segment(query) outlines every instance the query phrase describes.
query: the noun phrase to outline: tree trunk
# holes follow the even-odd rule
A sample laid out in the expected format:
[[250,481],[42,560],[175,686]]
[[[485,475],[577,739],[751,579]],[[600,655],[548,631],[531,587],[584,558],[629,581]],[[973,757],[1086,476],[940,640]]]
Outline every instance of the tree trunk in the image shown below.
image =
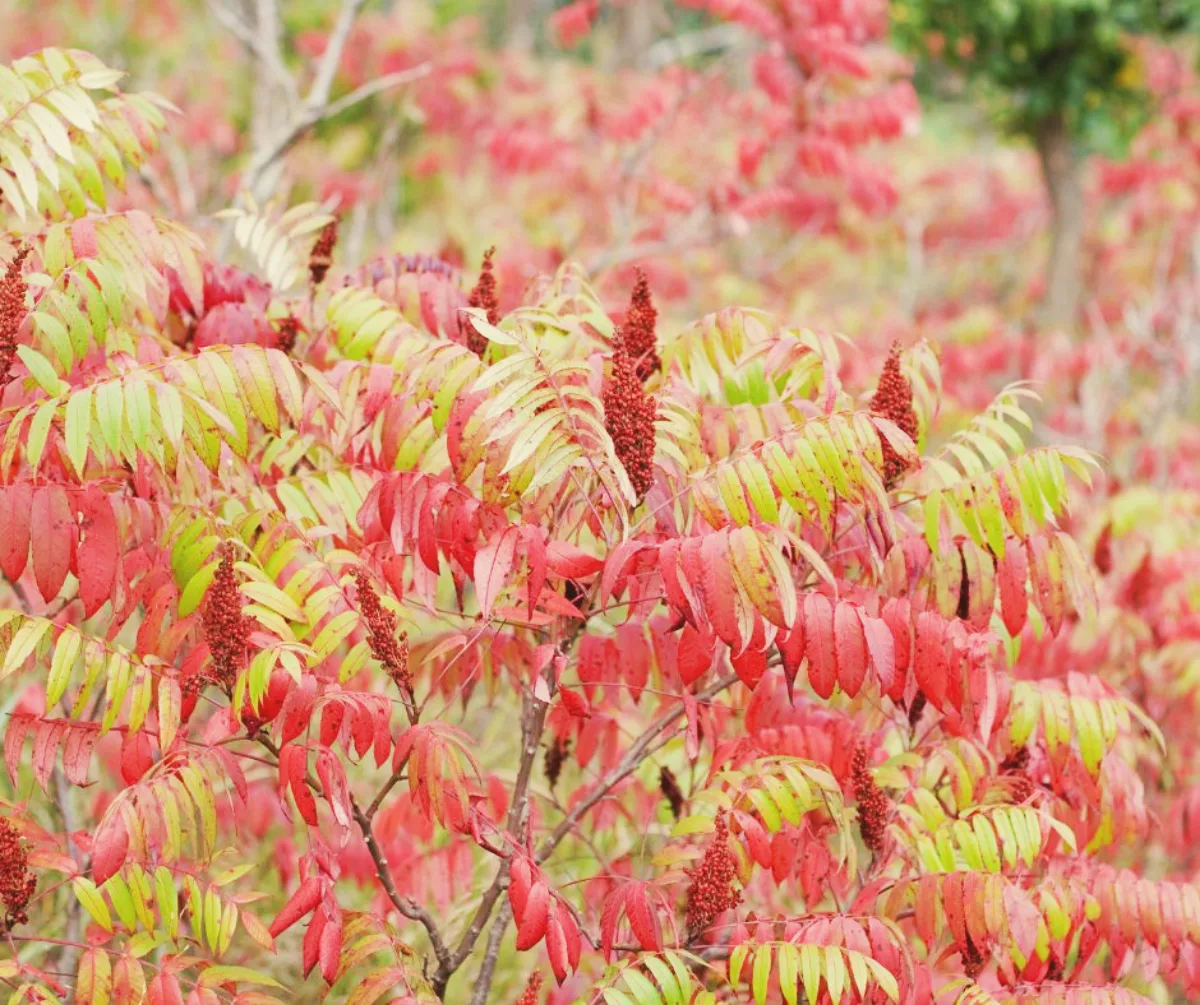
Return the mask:
[[1083,176],[1085,163],[1060,114],[1043,121],[1034,138],[1053,211],[1051,250],[1045,274],[1045,287],[1041,308],[1041,321],[1051,327],[1070,327],[1076,321],[1082,296],[1082,243],[1085,215]]

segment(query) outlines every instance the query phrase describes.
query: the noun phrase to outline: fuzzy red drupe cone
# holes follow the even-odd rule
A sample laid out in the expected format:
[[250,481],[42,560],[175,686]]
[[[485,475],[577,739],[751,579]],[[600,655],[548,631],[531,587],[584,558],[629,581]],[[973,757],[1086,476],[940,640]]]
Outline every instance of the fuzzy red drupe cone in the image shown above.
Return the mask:
[[355,569],[354,574],[358,590],[358,601],[361,613],[368,626],[368,641],[373,656],[380,662],[391,679],[406,693],[412,690],[412,677],[409,662],[409,650],[406,631],[397,635],[395,615],[384,609],[373,586],[363,570]]
[[635,362],[637,375],[643,382],[652,374],[661,370],[661,360],[657,351],[655,331],[657,315],[644,272],[639,268],[636,273],[637,277],[622,331],[622,336],[629,353]]
[[868,765],[866,746],[859,744],[855,751],[851,766],[852,780],[859,811],[859,825],[864,844],[875,854],[884,847],[887,828],[891,816],[892,806],[887,797],[875,782]]
[[639,502],[652,484],[655,441],[654,425],[657,414],[655,401],[645,391],[635,369],[632,358],[623,339],[618,338],[612,357],[612,372],[603,392],[603,403],[606,428],[612,438],[616,454],[625,469]]
[[321,285],[332,264],[332,256],[338,240],[338,221],[334,219],[325,225],[320,232],[311,250],[309,260],[309,270],[310,278],[314,285]]
[[11,367],[16,354],[18,333],[27,313],[25,307],[26,286],[22,272],[22,266],[29,253],[29,247],[22,247],[8,265],[0,285],[0,388],[9,382]]
[[541,972],[536,970],[531,973],[525,988],[520,996],[514,1003],[514,1005],[538,1005],[543,979]]
[[[888,419],[915,441],[918,431],[917,418],[913,406],[912,386],[900,370],[900,351],[898,341],[893,343],[881,374],[877,389],[870,403],[871,410],[876,414]],[[908,463],[899,456],[886,437],[880,434],[884,463],[884,477],[886,488],[892,488],[908,468]]]
[[36,878],[28,869],[28,853],[16,830],[7,820],[0,818],[0,898],[4,906],[4,913],[0,920],[0,935],[6,935],[17,925],[26,923],[28,919],[26,908],[35,891],[37,882]]
[[725,811],[721,809],[716,818],[716,829],[701,861],[695,868],[688,870],[691,881],[687,895],[687,923],[689,934],[693,939],[705,935],[712,923],[720,914],[737,906],[741,901],[741,892],[731,885],[736,877],[736,863],[730,850],[728,824]]
[[[500,319],[493,262],[495,248],[491,247],[484,254],[478,279],[468,298],[468,306],[472,308],[483,308],[486,312],[489,324],[496,325]],[[478,356],[482,357],[488,346],[488,340],[478,332],[470,321],[465,321],[465,331],[468,348]]]
[[252,620],[242,614],[241,596],[235,576],[232,547],[227,543],[223,548],[221,561],[208,593],[202,620],[204,636],[210,651],[210,666],[203,678],[228,691],[232,689],[239,671],[245,664]]

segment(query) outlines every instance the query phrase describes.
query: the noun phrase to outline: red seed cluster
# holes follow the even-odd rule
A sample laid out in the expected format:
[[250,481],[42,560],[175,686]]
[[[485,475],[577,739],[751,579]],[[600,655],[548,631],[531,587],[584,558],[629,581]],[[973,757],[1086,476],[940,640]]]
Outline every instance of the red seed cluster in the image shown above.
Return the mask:
[[961,952],[962,963],[964,974],[973,981],[977,979],[983,969],[985,961],[983,956],[968,934],[965,948]]
[[363,570],[355,569],[354,574],[358,590],[358,600],[360,611],[367,625],[369,645],[373,656],[380,662],[391,679],[405,692],[411,692],[412,680],[406,631],[397,635],[395,615],[384,609],[372,584]]
[[29,247],[22,247],[9,264],[0,283],[0,388],[9,382],[12,363],[16,355],[18,333],[26,315],[25,301],[26,287],[22,272],[22,266],[29,253]]
[[860,832],[864,843],[872,852],[877,853],[884,848],[888,824],[891,818],[892,806],[887,797],[876,783],[869,769],[866,747],[860,743],[855,751],[851,767],[853,786],[858,807]]
[[546,749],[543,765],[545,775],[551,789],[555,787],[560,776],[562,768],[569,754],[571,746],[571,741],[569,737],[562,738],[556,736],[551,745]]
[[673,816],[676,820],[680,819],[684,804],[684,797],[682,791],[674,774],[668,767],[662,766],[660,773],[660,789],[664,797],[669,803]]
[[16,830],[7,820],[0,818],[0,899],[4,906],[4,913],[0,921],[0,936],[9,933],[15,926],[28,922],[26,908],[36,889],[37,879],[28,869],[28,853]]
[[238,673],[245,664],[252,620],[242,614],[242,605],[234,570],[232,546],[226,544],[223,548],[222,559],[208,593],[202,620],[204,635],[210,651],[210,665],[207,672],[197,682],[210,681],[228,691],[232,689]]
[[655,331],[657,315],[644,272],[639,268],[622,332],[623,341],[635,363],[637,375],[643,382],[652,374],[661,370],[661,361],[657,351]]
[[277,320],[276,324],[277,342],[276,346],[280,351],[290,354],[295,346],[300,327],[300,321],[295,315],[289,314]]
[[[913,406],[912,386],[900,370],[899,343],[894,342],[881,374],[877,389],[871,401],[871,411],[890,420],[915,441],[918,431],[917,419]],[[891,489],[908,468],[908,463],[900,457],[887,439],[881,433],[880,438],[883,452],[885,486]]]
[[725,811],[721,809],[716,818],[716,829],[701,861],[695,868],[688,870],[691,881],[687,895],[687,912],[686,917],[689,933],[693,938],[703,935],[720,914],[737,906],[741,901],[741,892],[732,886],[736,873],[736,864],[729,847],[728,824]]
[[543,979],[541,972],[535,970],[530,976],[525,988],[519,998],[515,1001],[514,1005],[538,1005]]
[[310,278],[314,285],[320,285],[325,278],[332,263],[332,256],[338,240],[338,223],[335,218],[325,225],[320,232],[311,250],[308,264]]
[[[500,319],[493,260],[495,248],[491,247],[484,254],[478,279],[468,298],[468,307],[485,309],[489,324],[496,325]],[[466,322],[467,347],[478,356],[482,357],[488,346],[488,340],[476,330],[473,324]]]
[[633,360],[623,340],[618,338],[612,357],[612,372],[603,392],[603,404],[606,428],[613,440],[616,455],[624,467],[639,501],[644,497],[653,480],[653,463],[655,446],[654,425],[657,413],[655,402],[645,391],[634,367]]

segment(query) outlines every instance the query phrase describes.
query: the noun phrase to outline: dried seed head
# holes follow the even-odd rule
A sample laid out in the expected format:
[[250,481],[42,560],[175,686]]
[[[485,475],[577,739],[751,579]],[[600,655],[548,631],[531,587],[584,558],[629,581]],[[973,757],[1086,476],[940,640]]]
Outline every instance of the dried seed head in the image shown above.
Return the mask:
[[716,828],[702,859],[688,874],[691,880],[687,895],[687,924],[690,938],[702,937],[719,915],[741,903],[741,893],[732,885],[736,875],[736,863],[729,847],[729,834],[726,812],[721,809],[716,818]]
[[309,272],[311,281],[315,285],[320,285],[324,280],[332,264],[332,256],[338,240],[338,222],[335,218],[323,227],[312,247],[309,259]]
[[[478,279],[468,298],[468,307],[485,309],[489,324],[496,325],[500,319],[493,262],[495,248],[491,247],[484,254]],[[464,321],[468,348],[478,356],[482,357],[488,346],[488,340],[478,332],[470,321]]]
[[653,464],[655,445],[655,422],[657,411],[655,402],[645,391],[634,367],[633,360],[622,338],[618,337],[612,357],[612,372],[603,390],[603,404],[606,428],[612,438],[616,455],[624,467],[639,503],[653,482]]
[[28,246],[21,248],[9,264],[0,283],[0,388],[9,383],[12,364],[16,355],[18,334],[27,312],[25,307],[26,285],[23,275],[23,264],[29,253]]
[[406,693],[412,691],[412,677],[409,662],[409,650],[406,632],[396,633],[397,621],[395,615],[384,609],[372,584],[363,569],[355,569],[354,576],[356,581],[359,607],[368,629],[368,641],[373,656],[380,662],[391,679]]
[[560,776],[562,768],[569,754],[571,746],[571,741],[569,737],[561,738],[556,736],[545,752],[543,767],[549,786],[553,790]]
[[637,375],[643,382],[652,374],[661,370],[661,361],[657,351],[655,331],[657,315],[644,272],[639,268],[636,274],[636,280],[623,328],[623,338],[628,351],[634,362]]
[[668,767],[662,766],[660,773],[660,789],[664,797],[668,801],[673,815],[676,820],[680,818],[684,804],[684,797],[682,791],[674,774]]
[[[917,417],[913,408],[912,386],[900,370],[900,352],[898,342],[894,342],[881,374],[877,389],[870,403],[871,410],[876,414],[888,419],[915,441],[918,433]],[[880,434],[884,463],[884,479],[886,488],[892,488],[908,468],[908,462],[901,458],[887,438]]]
[[36,889],[37,878],[28,868],[28,852],[17,831],[8,820],[0,818],[0,899],[4,906],[4,912],[0,919],[0,935],[7,935],[15,926],[28,922],[26,909]]
[[876,783],[869,768],[866,749],[862,743],[856,748],[851,767],[853,785],[858,806],[860,832],[864,843],[874,854],[880,852],[884,846],[893,807],[890,801]]

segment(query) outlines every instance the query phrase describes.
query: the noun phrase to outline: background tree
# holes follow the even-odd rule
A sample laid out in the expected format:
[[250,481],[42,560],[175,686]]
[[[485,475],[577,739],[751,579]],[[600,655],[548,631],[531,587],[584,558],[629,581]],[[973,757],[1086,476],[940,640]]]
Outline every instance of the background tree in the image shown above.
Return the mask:
[[1190,0],[988,0],[963,4],[954,0],[900,0],[892,5],[892,17],[900,37],[916,52],[967,77],[1010,130],[1028,138],[1037,150],[1054,217],[1044,294],[1044,320],[1053,325],[1071,325],[1077,317],[1081,293],[1081,252],[1085,218],[1084,167],[1090,152],[1114,154],[1122,150],[1147,118],[1152,102],[1140,67],[1138,39],[1178,35],[1200,26],[1200,7]]

